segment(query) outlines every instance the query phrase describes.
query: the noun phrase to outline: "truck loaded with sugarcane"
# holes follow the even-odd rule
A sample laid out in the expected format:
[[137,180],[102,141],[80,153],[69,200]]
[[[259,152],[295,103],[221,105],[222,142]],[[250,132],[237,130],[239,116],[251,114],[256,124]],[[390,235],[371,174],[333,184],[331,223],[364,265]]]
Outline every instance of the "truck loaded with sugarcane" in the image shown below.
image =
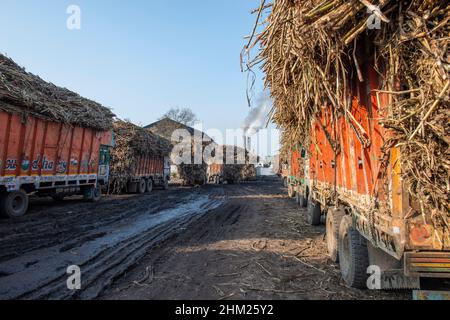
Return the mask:
[[112,122],[114,115],[110,110],[93,101],[81,97],[77,94],[44,81],[40,78],[25,71],[7,57],[0,55],[0,211],[2,215],[12,218],[20,217],[26,213],[29,202],[29,195],[50,196],[57,200],[62,200],[65,196],[76,195],[83,195],[86,200],[99,201],[101,194],[101,188],[108,183],[109,175],[108,153],[113,143]]
[[[307,207],[307,221],[316,226],[326,219],[326,235],[329,254],[334,263],[339,261],[343,278],[349,286],[361,288],[419,288],[421,278],[450,278],[450,139],[450,58],[449,54],[450,6],[447,1],[410,1],[275,1],[271,6],[263,1],[258,17],[266,16],[266,29],[251,38],[245,50],[261,45],[256,61],[262,61],[268,87],[274,102],[273,120],[282,130],[282,143],[290,161],[289,196],[296,195],[302,207]],[[272,10],[268,15],[261,14],[265,10]]]
[[141,193],[151,191],[153,186],[167,188],[170,177],[170,168],[168,158],[170,143],[146,130],[130,123],[114,119],[115,115],[108,108],[68,90],[49,83],[19,67],[15,62],[0,54],[0,214],[13,219],[22,216],[27,212],[30,194],[40,197],[51,197],[61,202],[66,196],[81,195],[87,200],[96,201],[101,199],[102,189],[117,193],[124,191]]
[[111,167],[109,193],[120,193],[125,192],[142,194],[151,192],[155,188],[168,189],[170,178],[170,162],[169,157],[171,145],[170,142],[156,135],[145,129],[126,121],[116,120],[113,125],[115,141],[115,145],[111,152]]

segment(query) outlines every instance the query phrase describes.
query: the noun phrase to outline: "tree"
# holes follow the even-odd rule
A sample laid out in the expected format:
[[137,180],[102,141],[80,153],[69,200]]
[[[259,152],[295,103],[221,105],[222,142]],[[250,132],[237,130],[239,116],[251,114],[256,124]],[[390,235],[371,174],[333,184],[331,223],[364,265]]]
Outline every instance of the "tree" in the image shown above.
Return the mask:
[[176,107],[178,108],[171,108],[166,114],[165,113],[161,119],[168,118],[188,126],[192,126],[196,124],[198,122],[198,118],[192,110],[188,108],[182,108]]

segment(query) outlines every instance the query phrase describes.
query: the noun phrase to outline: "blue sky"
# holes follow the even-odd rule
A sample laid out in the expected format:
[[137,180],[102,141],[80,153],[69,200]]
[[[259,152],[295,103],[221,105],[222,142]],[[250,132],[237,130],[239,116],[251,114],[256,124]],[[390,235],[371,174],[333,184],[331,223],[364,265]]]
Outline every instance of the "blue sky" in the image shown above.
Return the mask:
[[[120,118],[129,119],[137,124],[146,125],[155,121],[169,108],[178,106],[191,108],[203,122],[205,128],[216,128],[221,130],[240,127],[249,110],[246,101],[246,75],[240,72],[239,54],[246,41],[242,37],[251,33],[255,17],[249,13],[259,5],[259,0],[195,0],[191,1],[135,0],[130,1],[108,0],[2,0],[0,7],[0,51],[13,59],[28,70],[55,84],[66,87],[111,108]],[[81,8],[81,30],[71,30],[66,29],[67,7],[74,4]],[[263,83],[259,80],[256,91],[261,91]]]

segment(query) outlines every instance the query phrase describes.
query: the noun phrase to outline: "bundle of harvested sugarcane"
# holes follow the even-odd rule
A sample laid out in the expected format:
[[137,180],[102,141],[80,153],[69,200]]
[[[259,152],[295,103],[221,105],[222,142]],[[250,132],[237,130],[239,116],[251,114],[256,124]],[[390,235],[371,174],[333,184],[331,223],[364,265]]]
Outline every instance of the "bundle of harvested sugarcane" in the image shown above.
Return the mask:
[[241,180],[241,172],[244,165],[234,164],[225,164],[223,170],[223,180],[227,182],[229,184],[239,183]]
[[103,130],[107,130],[111,129],[114,115],[111,110],[93,101],[86,99],[67,89],[56,86],[43,80],[37,76],[27,72],[10,59],[0,53],[0,110],[25,115],[30,115],[54,121],[67,123],[73,125]]
[[243,181],[252,181],[256,179],[256,174],[257,176],[256,169],[256,168],[254,164],[245,164],[244,166],[243,164],[240,174],[242,182]]
[[347,115],[351,100],[349,78],[358,78],[361,82],[365,76],[360,67],[357,52],[363,47],[373,56],[381,78],[380,90],[391,98],[380,122],[393,131],[383,150],[389,150],[391,146],[401,147],[402,175],[409,192],[422,211],[433,211],[437,220],[447,225],[450,209],[450,102],[449,98],[450,86],[450,5],[448,1],[432,0],[421,1],[415,0],[400,1],[380,0],[375,1],[357,0],[274,0],[271,5],[262,0],[257,19],[264,19],[265,28],[258,35],[257,26],[243,52],[248,53],[254,48],[261,48],[256,58],[247,62],[249,68],[262,61],[267,86],[275,103],[271,115],[283,132],[284,150],[289,150],[291,141],[308,146],[312,124],[325,104],[338,114]]
[[141,156],[160,157],[168,156],[171,148],[170,142],[138,126],[126,121],[116,120],[114,123],[114,129],[115,145],[111,152],[110,173],[110,193],[121,193],[128,181],[134,174],[134,169]]
[[[177,165],[177,172],[173,174],[173,182],[185,185],[201,185],[207,182],[207,169],[208,167],[203,157],[203,153],[206,147],[213,143],[212,139],[202,132],[198,130],[168,118],[165,118],[144,128],[151,132],[172,142],[172,144],[175,146],[182,141],[182,152],[180,152],[180,148],[174,148],[171,155],[171,161]],[[180,160],[181,153],[187,152],[190,151],[190,160],[186,161],[186,162]],[[198,161],[199,155],[202,159]]]
[[177,166],[178,170],[177,174],[178,182],[183,185],[202,185],[206,184],[207,180],[207,166],[204,162],[203,164],[182,164]]
[[223,172],[224,180],[230,183],[237,183],[243,181],[248,181],[254,179],[256,176],[256,169],[254,165],[250,163],[250,155],[249,151],[243,148],[235,146],[224,146],[223,149],[224,159],[224,163],[225,163]]

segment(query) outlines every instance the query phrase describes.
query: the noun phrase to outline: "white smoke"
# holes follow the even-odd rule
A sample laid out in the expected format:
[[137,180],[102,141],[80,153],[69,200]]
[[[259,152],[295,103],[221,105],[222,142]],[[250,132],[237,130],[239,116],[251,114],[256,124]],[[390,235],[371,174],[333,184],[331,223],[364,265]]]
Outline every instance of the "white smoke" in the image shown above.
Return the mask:
[[243,128],[245,136],[251,136],[256,134],[267,125],[268,119],[272,104],[269,95],[263,92],[257,101],[256,107],[251,108],[250,112],[244,121],[242,128]]

